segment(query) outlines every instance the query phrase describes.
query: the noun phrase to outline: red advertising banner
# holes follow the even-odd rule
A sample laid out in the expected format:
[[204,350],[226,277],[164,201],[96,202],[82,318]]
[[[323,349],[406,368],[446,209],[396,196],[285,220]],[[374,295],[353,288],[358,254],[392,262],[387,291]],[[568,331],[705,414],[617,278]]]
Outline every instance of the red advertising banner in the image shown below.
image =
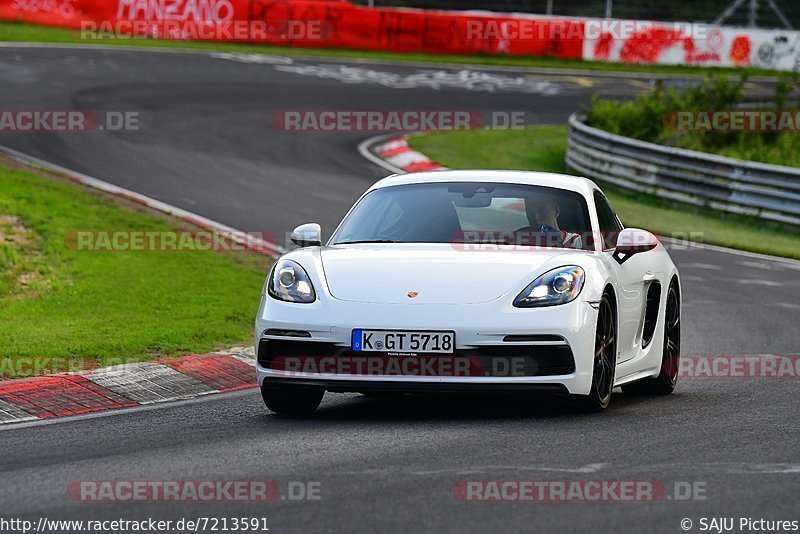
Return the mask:
[[503,54],[521,56],[549,56],[561,58],[582,58],[584,21],[512,16],[500,14],[361,7],[342,1],[306,0],[0,0],[0,20],[13,20],[75,29],[87,40],[124,36],[147,36],[160,38],[244,42],[280,45],[455,54]]
[[659,22],[615,19],[584,19],[574,20],[534,15],[460,11],[442,11],[356,6],[345,0],[0,0],[0,19],[71,28],[87,40],[145,37],[169,39],[242,42],[290,46],[471,55],[478,54],[566,58],[605,62],[721,66],[751,66],[782,70],[800,70],[800,32],[719,27],[702,23]]

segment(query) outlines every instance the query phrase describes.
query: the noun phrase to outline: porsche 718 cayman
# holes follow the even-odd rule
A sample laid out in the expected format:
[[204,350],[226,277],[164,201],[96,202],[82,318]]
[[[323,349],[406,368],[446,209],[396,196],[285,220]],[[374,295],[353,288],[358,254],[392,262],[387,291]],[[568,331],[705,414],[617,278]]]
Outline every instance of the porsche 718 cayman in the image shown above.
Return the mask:
[[391,176],[375,183],[355,204],[324,245],[319,224],[304,224],[293,231],[292,240],[301,247],[278,258],[266,281],[255,325],[258,379],[266,406],[277,413],[309,413],[317,408],[325,392],[546,392],[574,395],[587,410],[598,411],[608,407],[613,387],[640,394],[669,394],[675,387],[678,372],[681,291],[679,273],[663,245],[649,232],[624,228],[601,190],[589,179],[548,173],[505,171],[442,171]]

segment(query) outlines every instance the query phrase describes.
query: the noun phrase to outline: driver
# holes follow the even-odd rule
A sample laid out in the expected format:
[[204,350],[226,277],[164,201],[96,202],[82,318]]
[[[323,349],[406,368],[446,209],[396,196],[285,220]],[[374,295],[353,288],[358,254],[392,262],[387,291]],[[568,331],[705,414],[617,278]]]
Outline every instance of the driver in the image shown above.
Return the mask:
[[525,209],[530,226],[519,230],[516,232],[534,232],[543,236],[545,246],[561,246],[567,248],[583,249],[581,238],[579,234],[567,232],[559,228],[558,219],[560,212],[560,206],[554,198],[547,196],[538,196],[534,199],[525,199]]

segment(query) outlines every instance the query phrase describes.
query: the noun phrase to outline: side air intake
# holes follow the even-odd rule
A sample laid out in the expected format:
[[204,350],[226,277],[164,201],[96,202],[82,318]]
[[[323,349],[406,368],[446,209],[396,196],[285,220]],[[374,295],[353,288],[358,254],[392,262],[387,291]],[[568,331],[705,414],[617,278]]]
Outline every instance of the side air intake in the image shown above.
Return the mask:
[[642,338],[642,346],[647,347],[652,340],[656,328],[659,309],[661,290],[661,286],[659,282],[655,281],[649,285],[647,292],[645,311],[644,324]]

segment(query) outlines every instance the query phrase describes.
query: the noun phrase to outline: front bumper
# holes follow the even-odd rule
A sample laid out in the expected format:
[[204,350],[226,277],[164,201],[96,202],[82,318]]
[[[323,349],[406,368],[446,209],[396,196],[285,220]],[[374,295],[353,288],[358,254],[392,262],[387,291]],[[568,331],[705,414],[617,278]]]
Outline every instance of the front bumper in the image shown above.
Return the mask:
[[[426,304],[380,304],[345,302],[328,297],[311,304],[286,303],[264,296],[261,302],[255,326],[258,384],[266,379],[301,385],[316,385],[332,391],[431,391],[476,390],[489,392],[542,391],[587,395],[591,386],[595,330],[597,311],[587,302],[579,299],[568,304],[544,308],[520,309],[499,301],[466,305]],[[421,330],[450,330],[455,332],[455,355],[390,356],[350,351],[353,329]],[[466,372],[442,373],[424,372],[425,365],[389,365],[390,371],[386,365],[408,358],[432,358],[441,363],[449,358],[461,359],[466,362]],[[385,363],[375,367],[353,365],[361,358],[379,359]],[[292,359],[316,365],[286,365],[287,359]]]

